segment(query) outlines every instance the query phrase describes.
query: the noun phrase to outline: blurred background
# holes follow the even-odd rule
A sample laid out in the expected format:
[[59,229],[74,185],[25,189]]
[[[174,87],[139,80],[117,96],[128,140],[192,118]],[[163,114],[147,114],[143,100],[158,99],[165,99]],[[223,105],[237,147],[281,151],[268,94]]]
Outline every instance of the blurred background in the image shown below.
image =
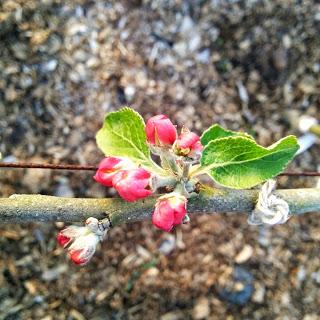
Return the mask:
[[[289,118],[309,115],[320,119],[320,6],[318,1],[219,0],[169,1],[133,0],[129,1],[77,0],[2,0],[0,4],[0,151],[6,161],[24,161],[44,163],[97,164],[103,156],[95,145],[95,133],[101,126],[105,114],[127,104],[141,113],[145,119],[160,113],[166,114],[179,126],[185,125],[199,133],[215,122],[233,130],[245,130],[255,137],[260,144],[267,146],[286,134],[300,134],[290,123]],[[155,319],[168,320],[191,319],[319,319],[320,291],[320,222],[316,214],[292,218],[287,224],[271,228],[247,225],[246,215],[216,215],[192,217],[191,224],[180,226],[170,235],[156,230],[149,221],[114,228],[88,266],[75,268],[67,259],[62,249],[57,247],[55,237],[63,223],[45,223],[22,225],[1,225],[0,233],[0,319],[76,319]],[[0,171],[0,196],[7,197],[14,193],[37,193],[69,197],[109,197],[115,194],[93,181],[91,172],[76,172],[21,169]],[[316,145],[295,159],[288,169],[300,171],[315,171],[319,162],[320,148]],[[280,177],[279,188],[315,187],[317,178]]]

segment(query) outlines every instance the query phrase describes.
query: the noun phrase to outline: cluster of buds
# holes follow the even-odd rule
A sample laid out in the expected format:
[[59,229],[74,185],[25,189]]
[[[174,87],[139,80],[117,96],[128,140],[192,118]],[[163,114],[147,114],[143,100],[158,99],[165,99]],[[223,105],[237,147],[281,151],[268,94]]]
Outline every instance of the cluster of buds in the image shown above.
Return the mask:
[[[125,200],[131,202],[148,197],[160,187],[167,187],[171,192],[160,197],[156,201],[152,219],[153,224],[160,229],[169,232],[176,226],[189,220],[186,209],[188,199],[193,193],[196,181],[190,179],[189,174],[190,166],[199,160],[203,147],[197,134],[190,132],[187,128],[183,128],[179,136],[176,127],[166,115],[158,115],[149,119],[145,128],[147,142],[152,153],[160,157],[163,168],[163,176],[133,163],[130,159],[118,157],[106,157],[100,163],[94,179],[101,184],[108,187],[114,187],[121,197]],[[69,256],[74,263],[82,265],[87,263],[95,252],[96,245],[105,237],[106,231],[100,228],[101,224],[95,218],[88,218],[85,227],[70,226],[60,232],[58,236],[58,241],[63,247],[67,248]]]
[[194,133],[189,131],[187,128],[183,127],[180,135],[178,137],[176,127],[172,123],[169,118],[164,115],[159,115],[153,117],[149,119],[146,125],[146,131],[147,139],[149,144],[156,147],[161,148],[169,147],[176,155],[190,158],[195,159],[199,157],[203,148],[201,144],[200,139],[198,135]]
[[167,232],[171,231],[173,227],[181,223],[186,218],[186,205],[189,194],[186,188],[182,186],[188,179],[188,172],[183,168],[199,157],[203,148],[200,142],[199,136],[185,128],[183,128],[179,136],[176,127],[172,123],[169,118],[164,115],[158,115],[149,119],[145,128],[147,140],[151,150],[154,154],[159,155],[161,159],[172,165],[172,169],[168,175],[172,175],[171,180],[152,173],[143,168],[136,167],[129,159],[112,157],[107,157],[100,162],[98,169],[94,178],[97,182],[109,187],[113,186],[118,192],[121,197],[127,201],[135,201],[146,197],[152,194],[160,186],[166,186],[162,181],[174,181],[173,186],[176,186],[174,192],[163,196],[158,199],[156,203],[152,221],[155,226]]
[[172,193],[159,197],[156,203],[152,219],[153,224],[158,228],[168,232],[170,232],[174,226],[178,225],[188,220],[186,211],[187,199],[190,195],[186,187],[188,180],[188,170],[190,163],[196,161],[200,156],[203,148],[198,135],[183,127],[180,135],[178,135],[177,130],[169,118],[164,115],[158,115],[149,119],[146,125],[146,133],[147,139],[152,151],[171,165],[172,172],[177,178],[177,184],[175,189]]
[[76,226],[72,225],[64,229],[58,233],[57,238],[58,243],[63,247],[67,249],[69,257],[75,264],[79,265],[83,265],[87,264],[92,257],[95,252],[98,243],[102,241],[105,238],[110,225],[109,221],[105,222],[101,221],[91,217],[86,220],[84,227]]

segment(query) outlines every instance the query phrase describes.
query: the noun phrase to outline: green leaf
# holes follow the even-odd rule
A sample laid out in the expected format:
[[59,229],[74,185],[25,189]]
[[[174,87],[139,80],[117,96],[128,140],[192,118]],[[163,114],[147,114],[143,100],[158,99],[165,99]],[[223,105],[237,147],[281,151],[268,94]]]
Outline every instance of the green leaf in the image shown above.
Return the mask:
[[141,165],[154,171],[160,170],[160,168],[151,160],[149,147],[146,142],[145,125],[141,116],[136,112],[133,109],[125,107],[118,111],[109,113],[105,118],[103,127],[98,132],[96,136],[96,141],[98,146],[106,156],[125,157],[129,158],[138,165]]
[[205,146],[210,142],[214,140],[231,136],[241,136],[246,137],[250,139],[254,138],[248,134],[244,132],[237,132],[225,129],[218,124],[214,124],[205,131],[204,132],[201,137],[201,142],[203,146]]
[[213,140],[203,150],[201,161],[201,167],[197,170],[197,174],[204,173],[208,173],[218,184],[235,189],[243,189],[250,188],[263,182],[281,173],[294,156],[299,147],[295,136],[289,136],[280,140],[276,143],[267,148],[262,147],[252,140],[248,138],[240,136],[222,138]]

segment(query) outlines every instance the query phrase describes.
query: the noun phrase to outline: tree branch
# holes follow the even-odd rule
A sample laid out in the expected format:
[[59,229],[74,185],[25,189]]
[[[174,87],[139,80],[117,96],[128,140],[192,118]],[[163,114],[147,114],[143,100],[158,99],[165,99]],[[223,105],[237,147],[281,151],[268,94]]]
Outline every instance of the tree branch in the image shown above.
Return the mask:
[[[106,218],[106,212],[114,225],[143,220],[151,217],[156,199],[156,197],[150,197],[146,199],[132,203],[126,202],[120,199],[67,198],[39,195],[13,195],[9,198],[4,198],[0,199],[0,223],[18,223],[31,222],[60,221],[69,222],[82,221],[91,216],[99,219]],[[202,192],[199,196],[188,201],[188,212],[193,214],[234,212],[247,213],[253,210],[258,194],[258,190],[239,190],[213,189],[208,193]],[[320,211],[320,189],[289,189],[285,190],[277,190],[275,194],[287,201],[289,205],[291,214],[298,215],[310,212]]]

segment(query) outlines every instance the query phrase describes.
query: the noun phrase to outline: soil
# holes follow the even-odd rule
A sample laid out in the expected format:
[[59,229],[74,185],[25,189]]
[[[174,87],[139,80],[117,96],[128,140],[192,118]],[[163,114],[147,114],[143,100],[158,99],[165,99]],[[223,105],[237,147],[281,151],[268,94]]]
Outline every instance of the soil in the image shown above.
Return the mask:
[[[199,133],[215,122],[233,130],[243,130],[253,135],[261,145],[267,146],[288,134],[300,135],[293,123],[302,115],[310,115],[320,119],[320,5],[315,1],[212,0],[178,1],[120,1],[2,0],[0,6],[0,150],[6,161],[23,161],[49,163],[97,164],[103,156],[95,145],[95,135],[106,113],[128,104],[146,118],[159,113],[167,114],[178,126],[184,125]],[[219,214],[191,218],[191,224],[177,227],[173,233],[167,234],[156,230],[149,221],[114,228],[89,265],[77,268],[68,261],[63,250],[57,246],[55,236],[64,223],[39,223],[24,225],[1,225],[0,233],[0,319],[93,319],[157,319],[166,320],[189,319],[319,319],[320,291],[320,223],[316,213],[292,218],[284,225],[273,227],[247,225],[246,215]],[[7,197],[14,193],[33,193],[77,197],[96,197],[115,196],[114,192],[94,183],[91,172],[72,172],[29,169],[0,171],[0,196]],[[290,170],[318,170],[319,145],[315,145],[292,162]],[[283,188],[316,187],[317,178],[280,177],[277,182]]]

